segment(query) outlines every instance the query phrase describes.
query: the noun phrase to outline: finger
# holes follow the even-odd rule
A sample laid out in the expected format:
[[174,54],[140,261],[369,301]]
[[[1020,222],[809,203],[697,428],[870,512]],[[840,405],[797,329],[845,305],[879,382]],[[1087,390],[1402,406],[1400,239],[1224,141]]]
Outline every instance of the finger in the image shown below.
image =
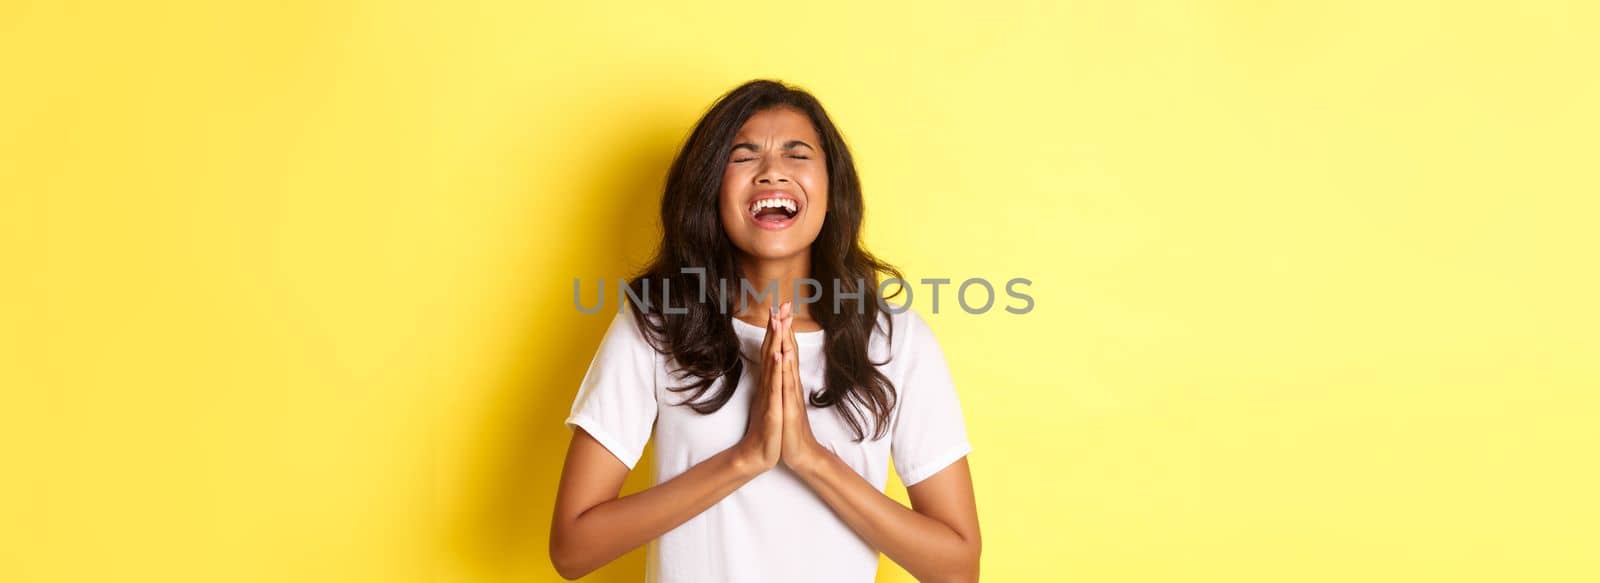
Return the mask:
[[792,308],[781,313],[782,329],[779,341],[786,356],[797,357],[797,345],[793,323],[794,316]]
[[785,353],[782,339],[785,333],[785,328],[787,323],[783,317],[783,310],[780,308],[773,317],[774,325],[774,352]]
[[763,342],[763,355],[766,357],[773,355],[781,356],[783,354],[782,329],[782,320],[774,316],[769,319],[766,337]]
[[770,351],[772,346],[775,329],[775,320],[769,313],[769,318],[766,325],[766,329],[761,348],[761,352],[763,359]]
[[768,356],[762,370],[755,403],[750,411],[750,416],[762,415],[773,406],[773,399],[780,399],[777,393],[773,391],[773,387],[783,383],[773,368],[778,368],[778,360]]
[[784,324],[785,337],[792,337],[793,331],[792,325],[794,318],[794,307],[792,302],[785,304],[782,316]]
[[781,418],[781,412],[786,404],[787,394],[783,373],[782,358],[782,354],[774,354],[774,359],[772,363],[771,383],[769,396],[777,405],[776,410]]
[[786,394],[793,402],[798,411],[805,411],[805,399],[804,390],[799,380],[797,357],[792,356],[785,359],[784,365],[785,385]]
[[769,400],[782,398],[781,355],[775,353],[767,357],[767,361],[765,369],[766,375],[764,387],[766,393],[765,397]]
[[791,312],[785,322],[785,329],[786,333],[783,337],[785,343],[788,351],[797,353],[797,339],[793,324],[794,314]]
[[791,360],[795,353],[795,344],[789,339],[794,337],[794,313],[788,304],[784,304],[784,316],[781,317],[782,323],[782,333],[778,333],[778,342],[784,344],[784,357],[789,357]]

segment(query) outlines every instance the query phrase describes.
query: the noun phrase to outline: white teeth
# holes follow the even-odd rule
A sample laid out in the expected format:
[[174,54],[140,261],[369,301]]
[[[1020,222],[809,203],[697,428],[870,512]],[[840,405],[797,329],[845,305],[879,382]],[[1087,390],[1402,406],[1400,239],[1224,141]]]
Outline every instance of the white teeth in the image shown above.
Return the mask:
[[750,206],[750,212],[754,214],[765,208],[776,208],[780,207],[785,209],[792,214],[797,211],[797,204],[793,199],[779,198],[769,198],[756,201]]

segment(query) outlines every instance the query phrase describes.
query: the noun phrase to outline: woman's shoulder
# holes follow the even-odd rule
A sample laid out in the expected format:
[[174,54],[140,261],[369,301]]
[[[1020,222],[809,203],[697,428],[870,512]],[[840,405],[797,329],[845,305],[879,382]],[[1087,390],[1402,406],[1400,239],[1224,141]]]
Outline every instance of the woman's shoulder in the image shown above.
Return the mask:
[[651,324],[658,323],[659,316],[644,314],[643,319],[630,308],[624,307],[616,312],[609,323],[601,343],[601,351],[617,351],[639,355],[644,355],[657,352],[651,339]]
[[878,325],[872,335],[886,344],[886,350],[893,356],[898,356],[908,352],[922,349],[935,340],[931,329],[922,315],[915,309],[904,305],[885,303],[879,314]]

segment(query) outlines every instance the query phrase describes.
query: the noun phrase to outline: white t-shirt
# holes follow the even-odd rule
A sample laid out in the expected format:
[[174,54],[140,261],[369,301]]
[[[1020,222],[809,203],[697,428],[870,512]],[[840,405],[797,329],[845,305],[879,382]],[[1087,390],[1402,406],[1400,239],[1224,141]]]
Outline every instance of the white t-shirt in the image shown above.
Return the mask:
[[[879,553],[867,545],[796,474],[780,463],[691,519],[649,543],[646,581],[664,583],[710,583],[728,581],[869,583],[875,579]],[[668,357],[653,350],[639,333],[630,310],[625,309],[613,319],[579,389],[566,424],[580,426],[632,470],[655,429],[655,485],[664,482],[737,443],[745,433],[757,368],[747,363],[736,391],[722,409],[705,416],[679,404],[691,393],[669,391],[667,387],[684,384],[668,374]],[[891,315],[895,329],[892,348],[880,328],[873,331],[868,354],[877,363],[892,350],[892,359],[879,368],[894,384],[899,396],[884,437],[876,440],[853,441],[854,434],[835,408],[807,407],[811,428],[817,439],[881,492],[886,486],[890,458],[904,485],[915,485],[971,452],[958,399],[944,356],[929,327],[913,310]],[[809,391],[821,386],[824,368],[822,331],[795,333],[800,355],[802,385]],[[766,329],[732,319],[745,354],[757,356]]]

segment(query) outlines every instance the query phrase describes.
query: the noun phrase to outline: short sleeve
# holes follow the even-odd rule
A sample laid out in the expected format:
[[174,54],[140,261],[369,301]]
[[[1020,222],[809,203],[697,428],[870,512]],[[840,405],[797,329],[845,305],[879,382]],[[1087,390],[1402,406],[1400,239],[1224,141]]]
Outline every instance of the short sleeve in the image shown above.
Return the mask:
[[901,381],[897,387],[899,398],[896,417],[892,430],[891,453],[896,471],[904,485],[911,486],[937,473],[971,452],[959,399],[943,353],[927,324],[914,311],[906,310],[902,330],[896,330],[895,343],[904,343],[902,350],[895,350],[895,359],[903,359]]
[[631,470],[640,458],[650,437],[657,414],[656,387],[657,352],[649,345],[635,324],[631,311],[625,309],[613,319],[584,377],[565,423],[569,427],[581,427],[593,437]]

